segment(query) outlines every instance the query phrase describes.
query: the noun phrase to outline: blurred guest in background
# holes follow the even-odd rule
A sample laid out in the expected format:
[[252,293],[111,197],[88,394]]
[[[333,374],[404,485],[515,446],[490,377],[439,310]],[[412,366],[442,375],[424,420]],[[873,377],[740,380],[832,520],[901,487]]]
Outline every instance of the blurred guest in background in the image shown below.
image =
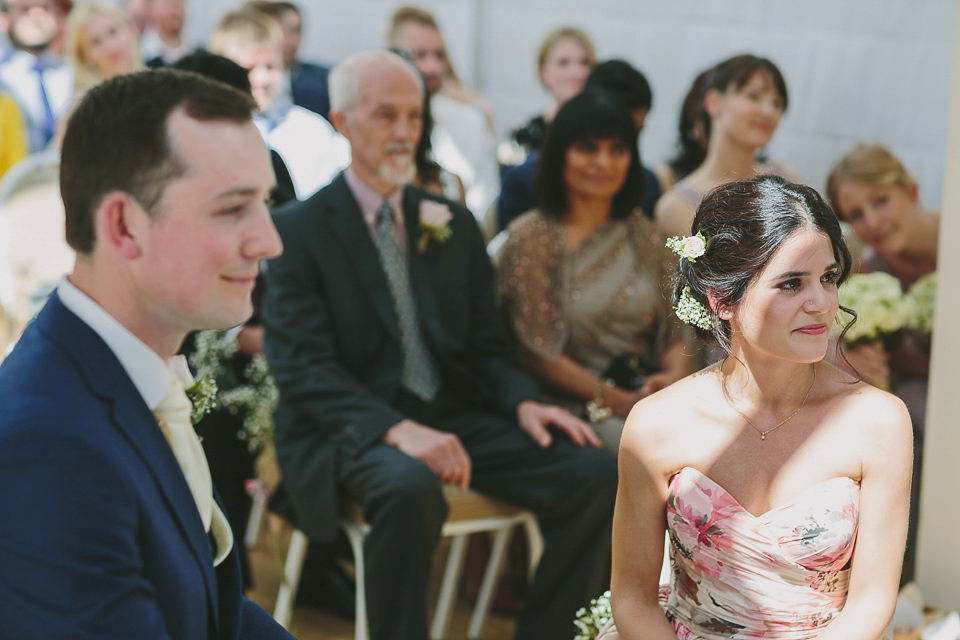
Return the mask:
[[684,356],[682,335],[661,286],[673,264],[662,238],[655,233],[652,222],[637,207],[645,183],[638,152],[636,123],[619,102],[606,94],[588,89],[562,106],[547,134],[538,167],[537,188],[538,209],[526,213],[511,224],[498,269],[498,292],[529,367],[540,380],[547,397],[590,419],[607,448],[616,453],[625,418],[635,402],[689,374],[689,358]]
[[0,91],[0,178],[11,167],[28,154],[28,150],[25,135],[23,119],[16,101],[7,93]]
[[[652,105],[652,92],[646,77],[638,70],[624,60],[608,60],[597,65],[587,78],[586,86],[606,93],[621,104],[631,115],[638,133],[642,132],[646,117]],[[508,169],[504,172],[497,210],[497,219],[500,230],[506,228],[510,221],[535,206],[534,186],[535,170],[539,157],[539,151],[532,151],[522,164]],[[646,167],[642,167],[644,186],[639,205],[645,215],[652,217],[655,205],[661,194],[659,184],[654,173]]]
[[278,21],[282,31],[282,48],[284,67],[286,71],[285,89],[289,91],[294,104],[310,110],[326,118],[329,112],[328,71],[327,67],[301,60],[298,55],[302,40],[303,17],[301,11],[295,4],[288,2],[275,2],[268,0],[253,0],[244,6],[269,14]]
[[475,220],[466,208],[408,185],[415,172],[414,151],[420,132],[424,91],[419,75],[401,57],[386,51],[356,53],[331,71],[332,119],[352,144],[352,165],[331,183],[306,201],[290,204],[275,214],[286,253],[269,264],[264,312],[266,354],[280,390],[275,436],[277,455],[300,527],[314,541],[330,540],[337,532],[337,507],[346,496],[359,504],[371,529],[365,541],[369,633],[373,640],[427,638],[426,595],[432,557],[448,508],[441,485],[467,487],[536,511],[547,544],[515,633],[520,640],[569,637],[572,616],[605,573],[616,468],[590,427],[559,407],[540,404],[535,384],[526,376],[504,334],[493,300],[493,273]]
[[53,55],[49,49],[56,37],[59,28],[56,9],[52,0],[0,0],[0,27],[8,36],[13,47],[0,62],[0,83],[17,102],[25,122],[30,153],[45,149],[53,138],[59,121],[65,113],[70,103],[73,85],[72,73],[68,65],[58,56]]
[[150,19],[150,5],[153,0],[124,0],[121,7],[123,12],[130,20],[137,32],[138,39],[148,26]]
[[[918,184],[897,156],[880,144],[862,144],[856,146],[841,158],[831,171],[827,183],[827,194],[837,215],[850,226],[868,248],[859,269],[866,272],[881,271],[896,276],[905,292],[921,278],[935,272],[937,263],[940,212],[921,207]],[[845,349],[845,355],[857,374],[870,384],[887,379],[891,391],[903,400],[910,412],[914,433],[914,467],[911,506],[911,524],[904,567],[904,581],[913,577],[930,353],[930,332],[902,329],[884,341],[883,352],[866,345]]]
[[496,158],[496,138],[491,120],[480,97],[465,90],[459,82],[448,57],[444,40],[433,14],[420,8],[405,6],[394,11],[387,33],[387,46],[408,51],[415,65],[422,75],[426,90],[430,96],[434,127],[432,144],[437,163],[462,179],[466,192],[467,206],[478,219],[483,219],[499,192],[500,184],[499,168]]
[[282,91],[284,74],[281,47],[282,34],[276,21],[259,12],[248,9],[241,9],[226,14],[210,34],[209,50],[232,60],[249,71],[249,80],[260,111],[257,123],[263,132],[269,146],[280,154],[292,177],[297,197],[302,199],[326,184],[341,170],[349,164],[349,145],[324,118],[292,103]]
[[140,69],[143,65],[139,50],[137,34],[134,26],[123,12],[103,3],[92,2],[79,4],[73,9],[67,22],[65,56],[74,73],[74,93],[75,99],[92,86],[106,79]]
[[663,195],[654,211],[657,223],[664,236],[688,236],[695,211],[705,193],[725,182],[753,177],[759,174],[772,173],[796,182],[798,178],[788,169],[775,163],[761,161],[757,156],[770,142],[788,105],[787,87],[782,74],[772,61],[745,53],[721,62],[709,74],[704,95],[704,109],[708,117],[708,144],[705,159],[699,167]]
[[709,120],[703,106],[703,98],[707,80],[712,69],[708,69],[697,75],[684,98],[678,121],[678,140],[676,154],[667,164],[657,168],[656,175],[662,191],[666,191],[698,168],[705,158],[708,142]]
[[149,0],[149,12],[150,24],[143,33],[140,44],[142,56],[149,68],[171,65],[195,49],[183,36],[186,15],[185,0]]
[[[550,94],[553,102],[545,112],[534,117],[528,122],[513,132],[512,136],[525,155],[541,147],[545,134],[547,125],[551,122],[557,111],[568,100],[582,91],[587,77],[597,62],[595,47],[589,37],[579,28],[566,26],[554,29],[541,42],[538,52],[538,74],[541,84]],[[509,164],[519,164],[518,160]]]

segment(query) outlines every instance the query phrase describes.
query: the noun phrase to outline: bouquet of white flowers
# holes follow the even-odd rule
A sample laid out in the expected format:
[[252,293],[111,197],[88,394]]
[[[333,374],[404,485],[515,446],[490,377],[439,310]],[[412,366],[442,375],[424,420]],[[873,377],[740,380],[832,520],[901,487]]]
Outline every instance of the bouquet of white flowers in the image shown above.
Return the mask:
[[[918,316],[917,303],[912,297],[904,294],[898,279],[882,271],[865,274],[856,274],[850,277],[839,290],[840,305],[849,308],[857,313],[857,320],[844,336],[848,344],[866,343],[879,340],[913,324]],[[837,320],[841,327],[847,322],[838,313]]]
[[574,622],[579,634],[573,640],[593,640],[604,626],[612,619],[612,613],[610,599],[611,592],[608,590],[599,597],[591,601],[589,608],[582,608],[576,613],[577,618]]
[[189,359],[198,379],[217,380],[217,405],[243,418],[243,428],[239,435],[246,440],[250,451],[256,453],[265,444],[272,440],[273,428],[273,412],[277,404],[278,392],[263,353],[253,356],[239,372],[234,365],[234,358],[238,353],[238,346],[232,333],[221,331],[203,331],[197,333],[194,340],[195,348]]
[[936,272],[932,272],[917,280],[909,290],[907,295],[914,301],[916,314],[910,326],[919,331],[928,333],[932,331],[936,290],[937,283]]

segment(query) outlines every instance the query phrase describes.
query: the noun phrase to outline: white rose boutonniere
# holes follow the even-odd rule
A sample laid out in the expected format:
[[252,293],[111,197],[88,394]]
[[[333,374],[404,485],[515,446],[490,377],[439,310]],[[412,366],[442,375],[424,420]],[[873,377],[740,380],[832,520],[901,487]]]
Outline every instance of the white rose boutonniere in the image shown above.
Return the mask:
[[426,250],[428,243],[432,239],[439,243],[445,242],[452,234],[449,224],[453,216],[448,206],[442,203],[426,199],[420,202],[420,236],[418,244],[418,252],[422,254]]

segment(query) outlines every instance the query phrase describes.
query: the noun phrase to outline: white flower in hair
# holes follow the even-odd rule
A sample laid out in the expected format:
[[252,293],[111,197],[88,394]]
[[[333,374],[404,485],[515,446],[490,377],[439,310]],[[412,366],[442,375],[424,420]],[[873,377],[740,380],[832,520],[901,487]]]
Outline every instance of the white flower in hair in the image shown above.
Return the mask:
[[666,242],[666,246],[672,250],[679,256],[692,262],[696,262],[696,258],[701,257],[706,252],[706,240],[701,231],[695,235],[683,237],[676,236],[669,238]]

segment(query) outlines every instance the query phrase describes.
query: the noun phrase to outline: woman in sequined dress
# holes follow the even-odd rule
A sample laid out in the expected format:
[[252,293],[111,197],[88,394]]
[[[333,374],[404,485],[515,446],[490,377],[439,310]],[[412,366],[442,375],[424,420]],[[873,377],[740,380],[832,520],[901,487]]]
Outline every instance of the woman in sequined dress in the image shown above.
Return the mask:
[[[854,378],[824,360],[838,307],[838,287],[850,274],[851,262],[836,216],[814,190],[770,175],[728,184],[705,196],[692,227],[706,241],[683,246],[674,294],[680,318],[693,323],[699,338],[719,345],[727,358],[638,403],[627,420],[620,451],[620,482],[614,519],[612,592],[613,623],[597,637],[606,640],[813,640],[878,640],[893,617],[907,528],[911,465],[910,417],[900,399]],[[671,581],[663,587],[659,585],[665,530],[669,535]]]
[[[506,314],[531,370],[542,382],[548,396],[584,416],[587,404],[597,432],[611,451],[616,451],[624,419],[635,402],[687,374],[689,358],[683,355],[682,334],[660,285],[672,263],[651,223],[636,206],[643,184],[635,127],[628,113],[603,93],[588,91],[574,98],[561,108],[549,130],[538,166],[537,195],[540,206],[511,222],[498,269],[498,289]],[[631,364],[639,375],[628,374]]]

